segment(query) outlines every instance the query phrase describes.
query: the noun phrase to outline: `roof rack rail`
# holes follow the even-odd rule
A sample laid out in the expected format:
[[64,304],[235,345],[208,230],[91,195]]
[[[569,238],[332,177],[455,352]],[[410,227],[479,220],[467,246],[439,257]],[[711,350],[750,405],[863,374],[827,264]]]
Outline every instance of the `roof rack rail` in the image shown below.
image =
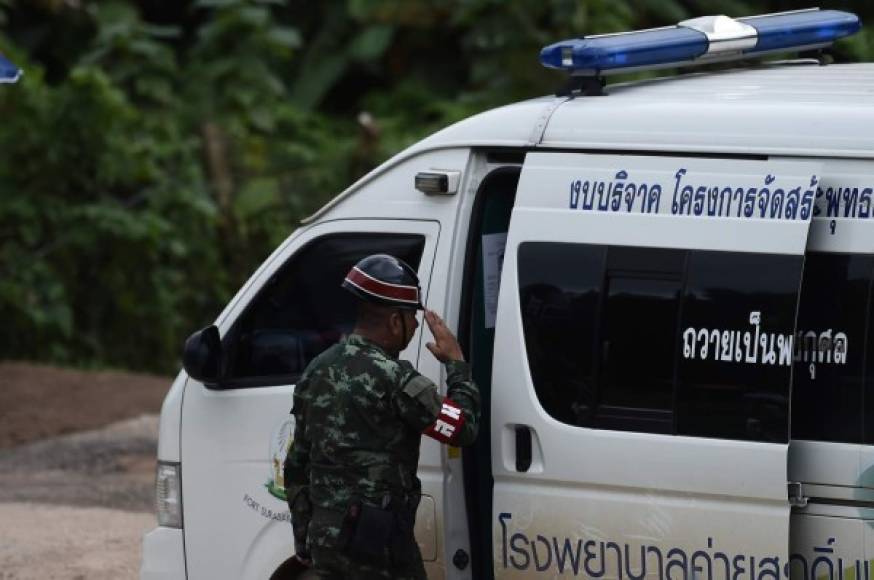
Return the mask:
[[569,39],[546,46],[541,50],[540,61],[544,66],[568,71],[572,77],[564,90],[589,95],[603,95],[604,76],[647,70],[693,66],[750,59],[781,52],[811,52],[830,47],[835,40],[857,33],[862,26],[858,16],[848,12],[815,8],[740,18],[732,18],[722,15],[702,17],[683,21],[673,26]]

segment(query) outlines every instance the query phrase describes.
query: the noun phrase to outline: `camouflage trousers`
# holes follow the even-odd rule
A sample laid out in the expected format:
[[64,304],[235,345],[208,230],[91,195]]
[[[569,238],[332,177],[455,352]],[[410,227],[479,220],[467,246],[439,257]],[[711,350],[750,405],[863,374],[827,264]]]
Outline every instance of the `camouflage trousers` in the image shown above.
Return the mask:
[[352,559],[349,555],[337,550],[317,547],[312,547],[313,568],[316,578],[322,580],[427,580],[421,555],[417,546],[412,560],[401,568],[391,566],[387,559],[384,565],[360,562]]

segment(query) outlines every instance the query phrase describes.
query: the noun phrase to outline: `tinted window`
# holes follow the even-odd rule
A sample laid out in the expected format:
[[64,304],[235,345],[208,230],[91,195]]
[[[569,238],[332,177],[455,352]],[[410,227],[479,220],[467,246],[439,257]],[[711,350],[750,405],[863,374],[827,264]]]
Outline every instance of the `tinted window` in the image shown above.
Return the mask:
[[871,277],[874,257],[817,253],[808,255],[799,309],[795,356],[795,375],[793,397],[793,438],[858,443],[863,442],[863,420],[865,372],[865,346],[867,339]]
[[618,247],[537,242],[521,244],[518,257],[522,320],[530,369],[537,397],[547,412],[565,423],[600,428],[767,441],[787,441],[793,330],[802,257],[793,256]]
[[606,248],[599,246],[541,243],[525,243],[520,246],[518,254],[521,313],[529,363],[538,399],[548,413],[560,421],[577,425],[590,425],[595,404],[594,356],[596,352],[595,343]]
[[671,433],[673,429],[672,406],[674,374],[674,359],[678,309],[684,256],[682,251],[644,248],[624,248],[610,247],[608,251],[604,298],[601,309],[600,334],[599,403],[593,425],[603,428]]
[[370,254],[385,253],[398,257],[418,270],[424,246],[424,237],[415,235],[366,234],[359,233],[331,235],[318,239],[301,249],[272,276],[236,323],[224,342],[227,353],[225,375],[229,380],[254,379],[255,384],[279,384],[295,381],[309,362],[353,329],[355,314],[355,298],[340,286],[346,273],[357,261]]
[[792,340],[802,262],[802,256],[790,256],[696,251],[690,253],[683,308],[683,351],[678,372],[678,430],[679,434],[768,441],[787,441],[789,398],[792,364]]

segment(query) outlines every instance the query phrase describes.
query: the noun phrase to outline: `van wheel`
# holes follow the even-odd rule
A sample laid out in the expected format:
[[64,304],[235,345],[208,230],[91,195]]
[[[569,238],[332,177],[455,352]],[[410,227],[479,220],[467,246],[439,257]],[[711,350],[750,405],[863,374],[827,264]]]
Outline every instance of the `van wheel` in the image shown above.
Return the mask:
[[318,577],[313,570],[307,568],[295,558],[289,558],[270,576],[270,580],[318,580]]

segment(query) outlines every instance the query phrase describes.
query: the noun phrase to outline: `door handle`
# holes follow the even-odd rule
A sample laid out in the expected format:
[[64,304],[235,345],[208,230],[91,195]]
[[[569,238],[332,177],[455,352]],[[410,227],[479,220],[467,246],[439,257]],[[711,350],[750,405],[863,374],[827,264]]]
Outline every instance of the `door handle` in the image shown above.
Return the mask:
[[787,486],[788,488],[788,500],[791,507],[804,508],[808,505],[809,499],[808,497],[804,495],[803,485],[799,482],[789,482]]
[[532,462],[532,441],[531,430],[528,426],[522,425],[516,425],[515,430],[515,466],[517,472],[526,472],[530,469]]

